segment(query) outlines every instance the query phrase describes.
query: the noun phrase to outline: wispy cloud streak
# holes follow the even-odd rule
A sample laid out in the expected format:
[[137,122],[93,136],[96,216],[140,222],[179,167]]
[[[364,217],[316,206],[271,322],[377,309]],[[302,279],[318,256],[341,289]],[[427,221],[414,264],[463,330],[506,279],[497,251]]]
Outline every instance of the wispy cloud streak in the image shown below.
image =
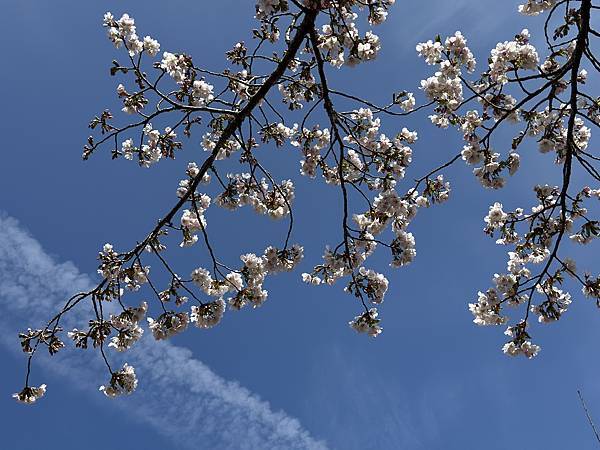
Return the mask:
[[[283,412],[273,412],[268,404],[237,383],[224,380],[199,360],[193,358],[191,351],[163,342],[154,342],[147,333],[126,355],[129,362],[134,365],[141,381],[139,389],[133,396],[113,401],[137,418],[153,425],[159,433],[167,435],[172,441],[185,448],[240,449],[326,449],[325,444],[314,440],[298,421]],[[0,310],[1,342],[13,349],[17,349],[16,334],[24,326],[42,323],[70,294],[91,287],[91,279],[70,263],[58,263],[44,251],[40,244],[18,225],[16,220],[0,213]],[[66,350],[52,358],[43,358],[44,366],[80,384],[82,380],[99,380],[84,387],[95,395],[102,395],[93,388],[105,381],[97,378],[105,372],[96,355]],[[65,321],[67,327],[76,325]]]

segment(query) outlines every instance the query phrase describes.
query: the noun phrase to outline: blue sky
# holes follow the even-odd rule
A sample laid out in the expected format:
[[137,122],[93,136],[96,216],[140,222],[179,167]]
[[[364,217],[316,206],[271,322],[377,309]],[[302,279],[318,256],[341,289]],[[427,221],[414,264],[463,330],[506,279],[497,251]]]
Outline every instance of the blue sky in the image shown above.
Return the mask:
[[[1,35],[8,65],[0,74],[0,92],[4,103],[1,127],[4,158],[0,166],[0,235],[1,337],[0,410],[3,448],[29,450],[43,444],[52,449],[102,449],[110,442],[118,448],[275,448],[288,438],[301,448],[322,440],[329,448],[348,449],[594,448],[595,442],[575,393],[581,387],[591,410],[600,414],[598,343],[600,318],[594,305],[577,294],[569,313],[557,324],[532,329],[542,351],[536,360],[509,359],[501,353],[502,328],[476,328],[466,307],[480,289],[488,288],[492,274],[505,268],[504,251],[483,235],[483,217],[500,194],[483,190],[463,164],[446,172],[454,186],[450,203],[421,213],[411,228],[417,239],[417,258],[411,266],[391,272],[384,255],[373,257],[377,268],[385,268],[391,286],[381,310],[385,333],[375,340],[357,335],[345,324],[361,309],[340,287],[315,288],[298,283],[298,273],[279,275],[268,280],[269,299],[261,309],[227,313],[222,325],[207,332],[192,330],[146,357],[140,349],[136,356],[148,376],[140,378],[140,394],[110,402],[95,390],[107,374],[92,370],[96,361],[65,352],[56,363],[42,363],[35,369],[34,382],[46,382],[50,388],[44,400],[29,408],[16,404],[9,395],[21,387],[25,360],[16,350],[16,332],[31,325],[24,313],[29,306],[41,320],[52,303],[67,295],[75,279],[84,286],[96,271],[95,255],[105,241],[124,249],[136,241],[173,202],[176,183],[187,162],[203,157],[194,139],[176,159],[146,171],[127,161],[111,161],[106,151],[83,163],[80,156],[90,118],[108,106],[117,111],[114,90],[118,80],[108,76],[110,61],[119,56],[107,40],[99,23],[105,10],[134,15],[140,34],[156,36],[165,50],[192,53],[195,62],[217,70],[224,67],[223,53],[241,38],[249,42],[254,2],[238,0],[215,2],[169,2],[113,1],[91,2],[29,0],[4,3]],[[509,39],[526,26],[537,36],[541,21],[518,16],[515,1],[398,1],[386,23],[378,29],[384,45],[379,61],[332,74],[332,81],[354,93],[366,92],[375,101],[384,101],[399,89],[413,90],[430,71],[415,55],[416,42],[462,30],[481,64],[497,41]],[[324,245],[337,240],[339,225],[339,191],[301,178],[297,173],[298,155],[289,148],[261,153],[277,177],[292,176],[297,181],[295,240],[306,247],[303,272],[319,261]],[[223,260],[235,261],[240,253],[263,250],[273,233],[283,234],[285,226],[243,210],[232,214],[214,209],[207,218]],[[385,122],[386,129],[415,128],[419,133],[409,178],[455,153],[461,146],[458,133],[437,131],[421,118]],[[532,174],[543,184],[557,179],[550,158],[540,158],[533,143],[522,152],[523,168],[501,195],[507,207],[529,206]],[[206,260],[200,249],[181,254],[176,264],[184,272]],[[579,265],[594,270],[592,255],[586,255]],[[159,361],[174,361],[158,374]],[[308,320],[315,314],[322,318],[317,324]]]

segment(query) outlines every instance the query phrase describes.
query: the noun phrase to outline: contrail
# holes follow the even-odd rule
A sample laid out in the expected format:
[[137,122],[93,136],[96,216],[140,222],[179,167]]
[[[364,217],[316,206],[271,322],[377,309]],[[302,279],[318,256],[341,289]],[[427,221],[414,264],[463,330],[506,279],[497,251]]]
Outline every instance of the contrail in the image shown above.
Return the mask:
[[[272,411],[269,404],[235,382],[225,381],[199,360],[192,358],[192,351],[177,347],[167,342],[153,342],[149,332],[125,354],[126,360],[135,367],[140,379],[139,389],[130,397],[110,400],[138,418],[151,424],[171,441],[184,448],[237,449],[327,449],[325,444],[312,438],[299,422],[285,413]],[[18,349],[17,333],[27,327],[41,324],[74,292],[88,289],[93,283],[88,276],[80,273],[72,263],[58,263],[43,250],[42,246],[21,227],[16,220],[0,212],[0,341],[13,350]],[[97,387],[108,380],[108,374],[93,350],[82,351],[65,349],[52,358],[38,358],[44,366],[78,383],[93,395],[102,396]],[[82,386],[82,380],[98,380],[93,384]],[[72,320],[64,322],[67,328],[76,325]],[[34,383],[45,381],[34,375]],[[15,392],[22,386],[14,386]],[[11,395],[12,391],[0,394]]]

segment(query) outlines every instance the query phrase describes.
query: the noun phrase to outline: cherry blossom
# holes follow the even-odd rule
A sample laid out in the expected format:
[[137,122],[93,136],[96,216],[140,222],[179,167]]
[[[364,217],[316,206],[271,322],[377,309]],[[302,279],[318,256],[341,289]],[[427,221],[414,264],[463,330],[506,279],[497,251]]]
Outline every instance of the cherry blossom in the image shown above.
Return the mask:
[[[194,156],[172,185],[173,205],[134,246],[120,251],[106,243],[98,255],[98,285],[89,291],[74,294],[46,325],[19,334],[21,346],[28,359],[25,388],[13,397],[28,404],[43,396],[47,386],[30,387],[31,362],[39,347],[54,355],[65,346],[61,317],[85,303],[92,312],[86,323],[65,333],[76,348],[99,350],[112,378],[100,391],[110,397],[132,393],[138,384],[134,368],[126,364],[114,373],[106,347],[125,353],[148,329],[156,340],[168,339],[187,330],[190,322],[202,330],[214,327],[224,320],[226,309],[259,308],[270,298],[277,302],[281,294],[267,291],[271,275],[296,271],[306,255],[303,245],[292,243],[296,224],[308,218],[296,216],[294,199],[305,192],[303,183],[318,183],[336,192],[341,204],[336,236],[323,243],[322,259],[307,255],[312,267],[296,275],[312,286],[339,284],[359,311],[349,324],[355,331],[375,337],[383,333],[377,307],[384,313],[384,296],[396,297],[395,272],[416,260],[417,243],[427,240],[411,227],[416,216],[433,214],[428,208],[455,200],[447,170],[458,161],[492,197],[488,211],[476,212],[473,220],[483,220],[483,233],[506,248],[506,260],[467,306],[477,326],[506,325],[504,354],[534,358],[542,349],[531,340],[536,328],[560,320],[580,294],[600,304],[600,275],[590,273],[565,254],[571,243],[587,246],[600,236],[600,221],[593,217],[600,194],[599,156],[591,143],[593,127],[600,122],[600,109],[592,80],[600,65],[589,42],[598,32],[593,29],[594,1],[527,0],[517,8],[525,17],[546,14],[546,26],[503,33],[496,46],[476,58],[462,31],[412,44],[425,64],[421,83],[390,94],[389,104],[379,105],[357,93],[334,87],[334,78],[349,76],[352,67],[378,59],[385,42],[373,31],[391,15],[394,0],[345,1],[325,0],[257,0],[250,9],[256,20],[251,43],[239,40],[225,55],[228,66],[220,72],[202,66],[182,49],[164,49],[153,36],[138,37],[138,25],[130,15],[105,13],[102,24],[112,45],[120,51],[109,70],[119,80],[115,92],[125,125],[105,109],[89,122],[94,133],[84,146],[84,160],[107,148],[111,158],[134,161],[147,170],[192,150]],[[220,207],[232,213],[247,206],[264,220],[275,219],[283,230],[258,249],[252,233],[245,229],[239,236],[228,236],[240,247],[235,257],[225,258],[214,237]],[[433,127],[456,130],[462,140],[439,152],[440,163],[423,173],[411,166],[422,150],[417,136]],[[501,192],[527,158],[549,158],[557,165],[558,181],[541,172],[530,182],[533,190],[514,200]],[[291,153],[299,164],[285,174],[272,174],[263,155],[270,150]],[[179,275],[173,270],[173,253],[194,246],[204,257]],[[422,114],[432,122],[410,128],[405,116]],[[387,263],[377,268],[375,253],[387,253]],[[331,207],[318,198],[316,208]]]

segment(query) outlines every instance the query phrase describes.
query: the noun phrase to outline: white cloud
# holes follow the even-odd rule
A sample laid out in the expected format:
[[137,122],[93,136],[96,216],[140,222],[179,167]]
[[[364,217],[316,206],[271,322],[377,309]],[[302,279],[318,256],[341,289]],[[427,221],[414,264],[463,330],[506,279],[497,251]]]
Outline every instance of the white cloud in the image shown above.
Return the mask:
[[[223,449],[326,449],[325,443],[315,441],[298,421],[283,412],[273,412],[268,404],[237,383],[224,380],[199,360],[193,358],[191,351],[163,342],[155,343],[147,332],[143,339],[126,354],[128,361],[135,366],[140,379],[139,391],[127,398],[111,400],[131,414],[155,426],[158,432],[166,434],[181,447]],[[22,329],[42,323],[70,295],[91,285],[91,279],[70,263],[57,263],[43,249],[39,243],[20,227],[16,220],[0,214],[0,324],[2,328],[1,341],[12,349],[19,349],[15,334]],[[64,350],[52,358],[43,357],[44,367],[70,377],[70,381],[91,380],[85,388],[93,395],[102,396],[96,389],[108,376],[93,351]],[[38,367],[33,380],[40,383],[43,370]],[[75,322],[65,322],[66,327],[74,326]]]

